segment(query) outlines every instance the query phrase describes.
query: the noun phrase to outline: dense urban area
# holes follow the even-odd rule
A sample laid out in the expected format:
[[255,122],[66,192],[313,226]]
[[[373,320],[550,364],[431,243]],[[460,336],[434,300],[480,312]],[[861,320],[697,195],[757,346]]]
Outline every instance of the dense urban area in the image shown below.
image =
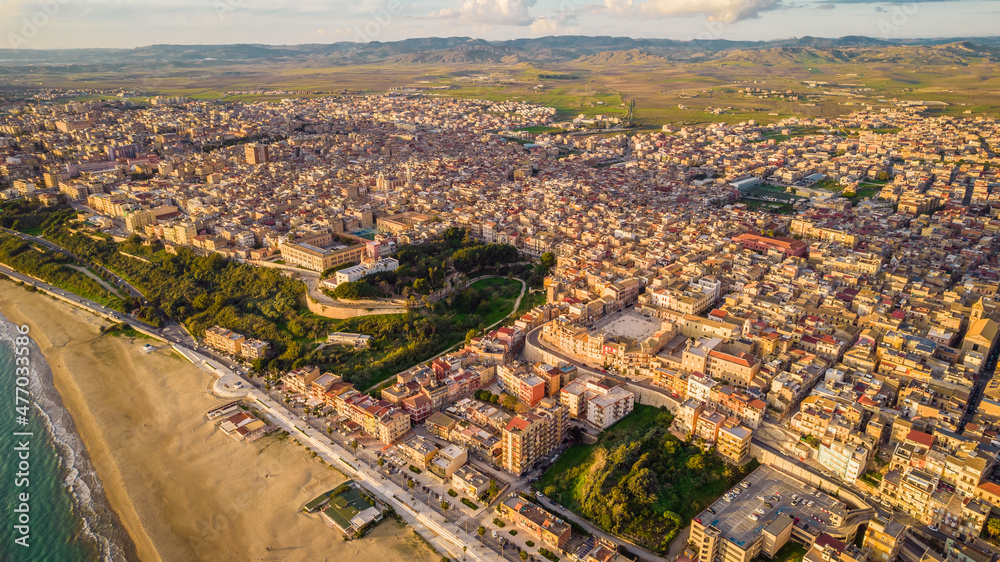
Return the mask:
[[[751,562],[758,559],[823,561],[992,562],[1000,551],[1000,382],[992,379],[999,349],[1000,120],[942,115],[933,104],[909,103],[842,116],[635,130],[615,116],[560,117],[554,109],[528,103],[450,99],[410,91],[259,102],[215,102],[161,97],[141,101],[111,92],[46,91],[0,108],[0,260],[6,275],[116,319],[114,330],[153,335],[216,371],[231,402],[207,414],[220,430],[240,441],[293,437],[353,479],[302,507],[346,537],[359,537],[392,512],[414,516],[422,535],[440,538],[476,560]],[[96,101],[65,101],[70,95],[111,94]]]

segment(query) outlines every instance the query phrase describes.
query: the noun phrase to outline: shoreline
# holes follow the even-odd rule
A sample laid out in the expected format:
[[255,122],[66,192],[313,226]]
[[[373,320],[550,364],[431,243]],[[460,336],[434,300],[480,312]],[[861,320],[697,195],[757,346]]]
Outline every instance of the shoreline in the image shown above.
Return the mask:
[[[48,361],[54,385],[98,475],[110,506],[134,544],[140,560],[219,560],[256,559],[278,551],[297,559],[338,557],[342,555],[377,558],[383,562],[440,560],[409,527],[396,529],[384,523],[365,539],[344,542],[336,531],[326,528],[318,516],[299,513],[301,505],[345,480],[343,475],[318,462],[293,440],[270,436],[249,444],[229,438],[203,417],[207,410],[227,401],[207,393],[215,378],[187,361],[160,340],[101,335],[99,328],[111,322],[37,292],[31,293],[11,283],[0,283],[0,309],[13,323],[31,325],[31,336]],[[147,355],[140,350],[147,342],[158,348]]]
[[[0,311],[12,325],[27,325],[31,327],[30,336],[45,362],[46,375],[40,376],[39,384],[52,384],[50,388],[42,388],[40,394],[57,408],[61,408],[68,418],[61,424],[65,431],[73,433],[83,444],[85,450],[77,451],[70,448],[73,454],[83,456],[79,463],[84,466],[89,465],[93,472],[81,474],[81,478],[89,476],[93,479],[89,485],[92,491],[97,491],[99,501],[109,508],[128,540],[128,547],[123,554],[126,560],[160,560],[152,543],[142,526],[125,490],[116,466],[112,463],[99,463],[105,466],[98,466],[98,460],[110,457],[109,448],[82,398],[82,395],[62,361],[53,366],[54,342],[48,339],[43,330],[38,329],[38,324],[24,315],[17,307],[5,306],[9,290],[27,291],[4,282],[0,287]],[[64,448],[58,444],[57,436],[49,434],[48,438],[57,441],[56,447],[60,452],[62,470],[76,470],[75,466],[68,466]],[[75,490],[71,494],[74,498],[74,509],[79,510],[77,494]],[[54,412],[43,409],[43,416],[51,418]],[[95,326],[94,337],[98,336],[96,325],[98,319],[94,316]],[[50,418],[49,428],[50,432],[54,429]],[[90,524],[84,516],[84,525]],[[37,398],[40,393],[32,393]]]

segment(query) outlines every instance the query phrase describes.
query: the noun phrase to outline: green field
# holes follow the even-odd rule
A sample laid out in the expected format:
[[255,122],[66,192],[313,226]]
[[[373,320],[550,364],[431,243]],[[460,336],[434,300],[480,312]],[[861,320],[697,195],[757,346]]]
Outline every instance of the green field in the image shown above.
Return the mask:
[[[741,49],[705,52],[698,56],[635,50],[573,55],[571,50],[559,55],[523,52],[509,60],[479,61],[450,56],[451,51],[427,51],[400,58],[375,56],[352,64],[345,60],[215,60],[189,65],[153,64],[110,67],[106,65],[32,66],[30,72],[9,72],[2,77],[9,85],[72,88],[120,88],[141,90],[144,95],[187,96],[195,99],[225,101],[274,101],[288,97],[308,98],[349,92],[374,93],[400,87],[433,88],[429,95],[494,100],[518,100],[556,107],[559,119],[598,114],[624,117],[629,103],[635,101],[634,125],[641,130],[657,130],[662,124],[735,123],[751,119],[767,125],[789,116],[834,117],[871,106],[875,110],[894,106],[892,100],[947,102],[942,115],[1000,115],[1000,65],[994,49],[959,46],[878,46],[825,48],[820,47]],[[237,90],[288,90],[282,95],[229,94]],[[771,93],[763,96],[739,91],[749,85]]]
[[488,303],[488,311],[483,307],[478,311],[486,326],[492,325],[513,312],[513,305],[520,293],[521,283],[515,279],[496,278],[478,280],[470,286],[484,296],[484,302]]

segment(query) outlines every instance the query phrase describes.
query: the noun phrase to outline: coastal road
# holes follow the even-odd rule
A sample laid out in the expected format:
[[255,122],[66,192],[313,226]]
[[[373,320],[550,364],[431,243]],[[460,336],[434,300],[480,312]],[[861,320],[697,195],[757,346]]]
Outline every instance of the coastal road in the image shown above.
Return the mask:
[[157,328],[138,319],[129,314],[118,311],[55,286],[36,278],[16,271],[4,264],[0,264],[0,272],[15,280],[22,282],[66,302],[118,323],[124,323],[141,332],[169,344],[191,362],[218,377],[217,394],[226,397],[243,396],[247,392],[238,390],[245,384],[249,387],[249,382],[235,375],[242,370],[235,362],[208,349],[202,350],[193,337],[181,326],[172,322],[162,328]]

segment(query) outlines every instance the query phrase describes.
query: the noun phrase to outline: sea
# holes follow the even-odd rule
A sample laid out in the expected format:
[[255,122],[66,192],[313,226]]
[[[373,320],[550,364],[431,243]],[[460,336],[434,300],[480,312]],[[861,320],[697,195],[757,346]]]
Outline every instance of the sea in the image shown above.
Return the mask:
[[[0,562],[50,562],[129,561],[138,559],[134,544],[109,506],[102,487],[72,420],[54,387],[51,370],[34,341],[30,341],[28,389],[31,401],[26,413],[27,425],[21,425],[15,401],[17,378],[14,349],[18,329],[0,313],[0,453]],[[26,547],[16,541],[25,529],[17,529],[26,510],[28,517]],[[19,465],[25,444],[28,449],[27,481]],[[20,500],[20,493],[29,493],[27,507]],[[13,435],[16,433],[31,433],[29,437]]]

